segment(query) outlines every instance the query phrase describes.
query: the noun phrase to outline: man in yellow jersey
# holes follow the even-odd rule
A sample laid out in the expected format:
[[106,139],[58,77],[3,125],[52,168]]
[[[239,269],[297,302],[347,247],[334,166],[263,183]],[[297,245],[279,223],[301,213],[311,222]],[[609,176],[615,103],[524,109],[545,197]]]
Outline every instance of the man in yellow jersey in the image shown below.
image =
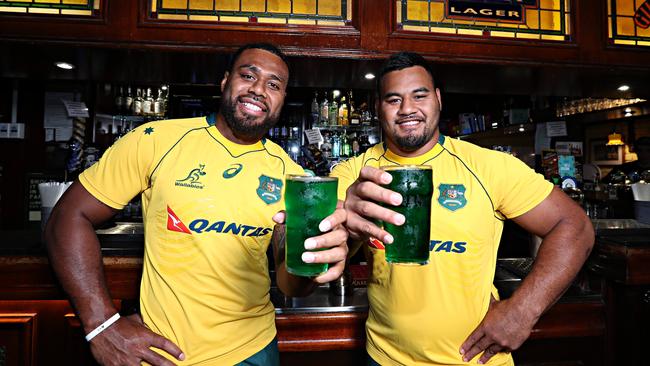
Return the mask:
[[[81,321],[94,356],[103,365],[131,365],[145,363],[156,365],[279,365],[274,307],[270,300],[267,251],[275,223],[284,222],[284,176],[288,173],[300,174],[304,171],[277,145],[262,138],[277,121],[284,101],[289,74],[288,66],[282,53],[271,44],[255,44],[241,47],[221,83],[221,107],[217,116],[152,122],[136,128],[114,144],[97,163],[81,174],[55,207],[46,229],[46,238],[51,262]],[[107,220],[138,194],[142,195],[145,243],[140,300],[141,317],[120,318],[107,290],[103,274],[100,247],[93,226]],[[319,283],[331,281],[341,274],[347,252],[347,232],[342,226],[347,213],[340,207],[320,224],[322,235],[306,240],[305,247],[325,249],[302,257],[307,262],[331,263],[329,271],[315,279],[295,277],[287,273],[281,257],[276,259],[277,283],[289,295],[305,295]]]
[[[519,347],[528,337],[532,328],[543,312],[551,306],[568,286],[586,259],[594,240],[593,227],[579,206],[516,158],[441,135],[438,126],[442,101],[428,64],[421,56],[413,53],[398,53],[387,61],[378,79],[378,112],[386,142],[371,147],[365,154],[338,165],[331,174],[340,178],[339,196],[348,212],[347,226],[351,239],[362,243],[369,265],[368,293],[370,308],[367,324],[367,347],[370,365],[456,365],[483,363],[494,365],[512,365],[513,361],[509,352]],[[382,187],[391,181],[391,175],[377,168],[383,165],[431,165],[433,172],[434,196],[432,200],[429,264],[421,266],[388,265],[385,258],[384,246],[392,244],[393,238],[373,222],[378,219],[398,225],[405,223],[405,217],[378,204],[399,205],[403,197]],[[498,247],[505,218],[511,220],[544,239],[533,269],[512,297],[499,301],[493,282]]]

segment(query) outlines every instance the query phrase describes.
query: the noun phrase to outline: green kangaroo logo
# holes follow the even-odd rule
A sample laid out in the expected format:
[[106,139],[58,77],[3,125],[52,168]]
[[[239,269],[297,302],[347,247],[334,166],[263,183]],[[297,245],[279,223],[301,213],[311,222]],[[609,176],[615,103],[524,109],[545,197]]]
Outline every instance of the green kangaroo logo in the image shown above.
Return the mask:
[[199,164],[199,168],[196,168],[190,171],[190,172],[186,178],[182,180],[177,181],[180,182],[198,183],[200,176],[202,176],[206,175],[206,174],[203,170],[205,166],[204,164]]

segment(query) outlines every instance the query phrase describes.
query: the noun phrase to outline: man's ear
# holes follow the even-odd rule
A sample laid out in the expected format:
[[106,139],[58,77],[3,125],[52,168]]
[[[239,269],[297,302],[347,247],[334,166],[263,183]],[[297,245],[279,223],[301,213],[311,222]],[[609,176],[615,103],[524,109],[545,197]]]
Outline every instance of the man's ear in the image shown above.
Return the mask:
[[437,99],[438,99],[439,106],[439,110],[442,111],[442,103],[441,98],[440,89],[436,88],[435,90]]
[[223,92],[225,88],[226,83],[229,76],[229,71],[226,71],[220,85],[221,92],[223,93]]

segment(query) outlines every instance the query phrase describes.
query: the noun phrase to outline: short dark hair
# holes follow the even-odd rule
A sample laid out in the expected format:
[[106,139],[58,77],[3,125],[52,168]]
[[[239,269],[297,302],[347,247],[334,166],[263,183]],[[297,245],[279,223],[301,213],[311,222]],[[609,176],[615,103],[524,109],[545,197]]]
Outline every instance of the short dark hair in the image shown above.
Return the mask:
[[280,58],[285,64],[289,71],[289,64],[286,55],[275,46],[269,43],[252,43],[241,46],[231,57],[228,65],[228,69],[231,73],[233,71],[232,69],[237,60],[244,51],[250,49],[259,49],[267,51],[274,54]]
[[435,88],[435,80],[432,69],[427,61],[419,54],[412,52],[401,51],[392,55],[384,62],[376,83],[377,95],[381,95],[381,85],[383,76],[393,71],[398,71],[407,68],[417,66],[423,67],[431,77],[432,83]]

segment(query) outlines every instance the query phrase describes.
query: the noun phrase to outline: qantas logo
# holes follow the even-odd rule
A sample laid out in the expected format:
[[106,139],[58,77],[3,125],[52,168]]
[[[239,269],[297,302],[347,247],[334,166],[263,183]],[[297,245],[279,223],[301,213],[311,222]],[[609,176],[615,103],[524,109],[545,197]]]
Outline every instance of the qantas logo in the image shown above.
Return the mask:
[[[460,242],[448,240],[447,241],[439,240],[431,240],[429,246],[429,251],[434,252],[462,253],[466,251],[467,242]],[[385,246],[380,240],[371,237],[368,244],[370,247],[381,250],[385,250]]]
[[201,218],[192,220],[187,227],[169,206],[167,206],[167,211],[168,215],[167,222],[167,230],[187,234],[197,233],[198,234],[214,232],[215,233],[231,234],[240,236],[255,237],[264,236],[272,232],[272,228],[241,224],[234,222],[220,221],[222,220],[213,221]]
[[167,229],[171,231],[174,231],[182,233],[191,234],[191,233],[188,229],[173,211],[168,205],[167,207],[168,218],[167,221]]
[[644,3],[639,6],[635,13],[634,21],[637,26],[643,29],[646,29],[650,27],[650,0],[646,0]]

